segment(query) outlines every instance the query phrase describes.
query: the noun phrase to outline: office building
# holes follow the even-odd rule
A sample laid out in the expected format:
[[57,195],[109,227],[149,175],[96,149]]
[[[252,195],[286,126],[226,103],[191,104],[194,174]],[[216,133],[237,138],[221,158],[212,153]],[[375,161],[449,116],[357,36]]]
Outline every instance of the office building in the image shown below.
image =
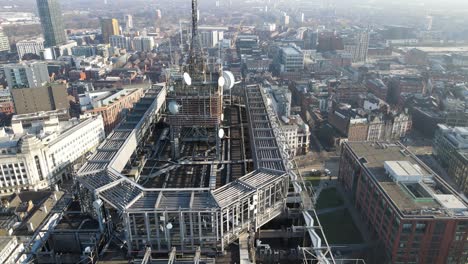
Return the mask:
[[133,24],[133,16],[131,15],[125,15],[125,19],[124,17],[125,23],[125,29],[128,33],[132,28],[133,30],[134,25]]
[[45,62],[35,61],[29,61],[16,64],[10,64],[4,65],[5,78],[10,89],[21,88],[31,88],[40,87],[50,80],[47,65]]
[[103,118],[105,128],[105,132],[108,134],[117,126],[125,115],[124,110],[133,108],[133,106],[144,94],[144,89],[125,89],[120,91],[92,92],[88,92],[79,96],[80,103],[82,112],[85,114],[94,114],[101,115]]
[[156,19],[158,20],[162,19],[162,14],[160,9],[157,9],[156,12]]
[[5,35],[3,31],[0,31],[0,52],[9,52],[10,50],[10,45],[8,37],[6,36]]
[[64,25],[59,0],[37,0],[38,11],[44,35],[45,43],[45,47],[50,47],[66,43],[67,37],[64,29]]
[[315,50],[317,47],[318,38],[318,34],[317,30],[309,29],[308,29],[304,32],[303,36],[304,44],[304,49],[307,50]]
[[67,85],[61,84],[47,84],[41,87],[29,88],[17,88],[11,89],[16,114],[25,114],[38,112],[43,111],[47,111],[64,109],[68,110],[70,107],[67,90]]
[[206,48],[210,48],[215,47],[218,43],[224,39],[224,33],[223,31],[213,30],[201,30],[199,34],[200,34],[200,39],[202,47]]
[[[0,196],[5,196],[21,190],[36,190],[51,187],[65,179],[71,179],[72,165],[84,155],[98,146],[104,138],[104,130],[102,118],[98,116],[83,120],[72,120],[65,122],[60,121],[55,111],[13,116],[11,128],[0,128]],[[27,122],[23,125],[23,119]]]
[[304,55],[300,48],[299,48],[295,46],[288,46],[286,47],[281,47],[280,50],[280,55],[281,72],[287,72],[285,73],[294,72],[299,72],[303,70],[304,68]]
[[369,45],[369,32],[367,31],[362,31],[357,33],[356,34],[348,43],[344,45],[344,50],[351,54],[353,63],[364,62],[367,60]]
[[132,41],[130,37],[128,37],[120,35],[111,35],[109,39],[111,47],[116,48],[129,50],[133,50],[132,45]]
[[447,169],[448,174],[453,178],[461,192],[468,193],[468,127],[448,127],[448,126],[439,124],[433,142],[433,154],[443,167]]
[[363,225],[368,227],[373,237],[382,248],[378,263],[466,263],[468,256],[467,248],[468,244],[468,212],[467,205],[463,198],[440,177],[401,144],[392,144],[369,142],[345,142],[342,147],[338,179],[347,193],[353,198],[352,202],[360,214]]
[[17,42],[16,46],[18,55],[19,55],[19,58],[21,61],[25,54],[34,54],[40,56],[41,52],[44,48],[44,39],[40,38],[39,39],[29,40],[24,40]]
[[152,51],[155,45],[153,37],[143,36],[139,37],[135,37],[133,40],[133,48],[137,51],[146,51],[144,52]]
[[343,39],[335,32],[321,32],[318,36],[318,42],[317,51],[322,52],[335,51],[340,50],[344,50],[344,46]]
[[101,27],[102,37],[103,43],[109,43],[110,41],[110,37],[114,35],[119,35],[120,33],[118,20],[114,18],[104,18],[106,19],[101,19]]
[[95,46],[77,46],[71,48],[72,54],[74,56],[80,56],[89,57],[96,56],[97,54],[97,47]]

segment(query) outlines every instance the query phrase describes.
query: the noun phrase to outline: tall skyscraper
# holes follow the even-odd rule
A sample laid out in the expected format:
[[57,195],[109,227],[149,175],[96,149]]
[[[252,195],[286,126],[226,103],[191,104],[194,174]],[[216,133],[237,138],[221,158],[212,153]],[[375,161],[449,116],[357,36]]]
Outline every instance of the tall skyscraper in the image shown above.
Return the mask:
[[119,29],[119,24],[117,19],[113,18],[108,18],[104,19],[101,19],[101,26],[103,42],[105,43],[109,43],[110,36],[117,35],[119,35],[120,34]]
[[133,29],[133,19],[132,15],[126,15],[125,18],[125,30],[127,31],[131,31],[129,30]]
[[36,0],[37,2],[38,10],[44,35],[45,43],[45,47],[49,47],[59,45],[67,42],[67,37],[64,28],[61,9],[58,0]]

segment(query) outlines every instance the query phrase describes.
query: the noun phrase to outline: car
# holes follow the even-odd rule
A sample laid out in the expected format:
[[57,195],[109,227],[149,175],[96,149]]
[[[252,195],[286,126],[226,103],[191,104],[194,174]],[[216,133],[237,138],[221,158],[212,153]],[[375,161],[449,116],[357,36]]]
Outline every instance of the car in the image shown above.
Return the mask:
[[331,175],[331,171],[329,169],[325,169],[324,171],[326,175]]

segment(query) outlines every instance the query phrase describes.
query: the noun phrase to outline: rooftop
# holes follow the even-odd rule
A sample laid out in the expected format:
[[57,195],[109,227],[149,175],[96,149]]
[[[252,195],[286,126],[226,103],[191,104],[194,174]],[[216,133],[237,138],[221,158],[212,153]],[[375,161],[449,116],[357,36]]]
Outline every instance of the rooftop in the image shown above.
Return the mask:
[[[372,179],[376,181],[382,190],[399,210],[404,215],[414,216],[414,215],[430,217],[446,217],[453,216],[468,217],[468,210],[466,204],[460,196],[442,179],[420,160],[400,144],[388,144],[368,142],[348,142],[350,146],[362,165],[368,170]],[[393,172],[402,176],[417,175],[417,179],[397,180],[387,168],[393,168]],[[450,202],[441,202],[441,197]]]
[[295,55],[300,56],[302,55],[301,51],[297,48],[289,46],[287,47],[283,47],[282,50],[285,54],[289,56],[293,56]]

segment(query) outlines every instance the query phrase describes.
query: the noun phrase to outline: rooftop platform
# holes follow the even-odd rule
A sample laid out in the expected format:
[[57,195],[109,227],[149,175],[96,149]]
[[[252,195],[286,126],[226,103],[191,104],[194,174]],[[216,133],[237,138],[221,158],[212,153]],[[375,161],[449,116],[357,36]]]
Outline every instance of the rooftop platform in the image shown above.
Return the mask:
[[[390,144],[367,142],[348,142],[348,144],[363,166],[370,172],[370,176],[375,180],[387,196],[404,215],[415,215],[431,217],[444,217],[451,216],[468,217],[468,210],[465,203],[460,195],[455,191],[441,178],[426,165],[402,145],[398,144]],[[418,179],[398,180],[392,176],[385,168],[385,163],[389,161],[393,164],[403,164],[409,170],[405,170],[399,165],[395,167],[402,175],[413,174],[418,174]],[[449,199],[451,204],[458,202],[464,204],[465,208],[451,208],[445,203],[440,202],[439,195],[443,195],[444,198]]]

